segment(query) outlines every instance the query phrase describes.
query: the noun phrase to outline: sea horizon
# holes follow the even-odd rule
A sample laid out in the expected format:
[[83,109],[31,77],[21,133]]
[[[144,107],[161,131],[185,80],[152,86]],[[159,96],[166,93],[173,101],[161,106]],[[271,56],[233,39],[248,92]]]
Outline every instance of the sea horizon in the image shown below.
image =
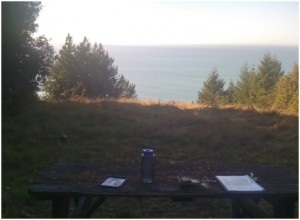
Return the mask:
[[[299,45],[289,44],[104,44],[100,42],[90,42],[93,47],[94,43],[101,44],[104,48],[113,46],[114,47],[295,47],[299,48]],[[65,43],[56,43],[52,44],[56,53],[57,51],[57,54],[64,44]],[[81,42],[81,41],[77,43],[73,43],[76,45]]]

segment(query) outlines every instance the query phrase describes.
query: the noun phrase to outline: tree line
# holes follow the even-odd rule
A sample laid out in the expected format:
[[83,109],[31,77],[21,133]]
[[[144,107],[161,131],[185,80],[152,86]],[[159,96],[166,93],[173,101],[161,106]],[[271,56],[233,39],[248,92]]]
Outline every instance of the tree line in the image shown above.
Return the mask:
[[[131,83],[122,75],[118,73],[118,68],[114,64],[114,59],[110,57],[101,44],[92,45],[86,37],[77,45],[73,44],[73,39],[69,33],[64,44],[58,55],[55,55],[53,47],[45,36],[33,37],[38,27],[35,22],[42,8],[41,2],[2,2],[2,104],[4,112],[24,106],[37,100],[37,92],[41,90],[45,92],[48,98],[55,99],[63,99],[78,96],[91,98],[98,97],[112,97],[116,98],[123,97],[129,98],[136,97],[135,85]],[[198,94],[198,102],[215,106],[223,104],[232,104],[236,103],[271,108],[284,112],[293,113],[298,113],[298,64],[294,64],[292,71],[285,75],[281,68],[281,64],[272,54],[266,53],[257,67],[251,67],[246,64],[241,67],[239,78],[236,82],[230,82],[229,87],[224,89],[225,82],[220,77],[217,69],[213,68]]]
[[198,103],[207,104],[214,106],[229,104],[238,104],[254,106],[262,108],[266,108],[286,113],[298,113],[298,81],[299,69],[298,64],[294,64],[293,68],[289,73],[285,74],[281,67],[281,62],[278,61],[276,57],[271,55],[270,53],[265,53],[257,67],[253,66],[251,67],[246,63],[241,67],[239,77],[235,83],[231,81],[227,89],[224,89],[225,81],[220,77],[217,69],[213,68],[208,76],[207,80],[204,82],[202,87],[198,93]]

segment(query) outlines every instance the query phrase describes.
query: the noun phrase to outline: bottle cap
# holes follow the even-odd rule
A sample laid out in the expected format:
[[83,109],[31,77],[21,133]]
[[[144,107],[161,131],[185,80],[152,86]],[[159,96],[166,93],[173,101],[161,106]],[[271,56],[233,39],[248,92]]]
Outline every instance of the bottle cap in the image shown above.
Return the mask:
[[153,156],[154,152],[153,149],[152,149],[146,148],[148,149],[143,149],[142,152],[144,156]]

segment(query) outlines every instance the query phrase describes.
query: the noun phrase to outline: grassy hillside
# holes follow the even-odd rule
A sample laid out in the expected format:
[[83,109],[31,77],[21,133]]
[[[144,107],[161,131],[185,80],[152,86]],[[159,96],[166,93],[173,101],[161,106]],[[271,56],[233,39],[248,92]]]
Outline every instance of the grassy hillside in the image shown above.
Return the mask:
[[[156,150],[157,160],[166,161],[188,161],[211,160],[250,162],[256,162],[281,165],[298,176],[298,117],[279,115],[275,113],[259,112],[252,110],[232,108],[222,108],[218,109],[183,103],[166,103],[139,101],[134,102],[106,100],[94,102],[40,103],[32,106],[16,117],[2,117],[2,217],[50,217],[50,202],[38,201],[29,196],[27,192],[28,185],[39,173],[58,160],[81,161],[120,161],[124,162],[138,159],[141,146],[151,146]],[[203,199],[190,204],[182,203],[173,203],[166,199],[161,199],[162,206],[157,207],[155,200],[147,200],[133,199],[129,202],[119,199],[114,200],[108,199],[104,204],[100,213],[94,216],[108,217],[230,217],[230,204],[221,200],[211,201]],[[64,133],[68,138],[65,143],[61,138]]]

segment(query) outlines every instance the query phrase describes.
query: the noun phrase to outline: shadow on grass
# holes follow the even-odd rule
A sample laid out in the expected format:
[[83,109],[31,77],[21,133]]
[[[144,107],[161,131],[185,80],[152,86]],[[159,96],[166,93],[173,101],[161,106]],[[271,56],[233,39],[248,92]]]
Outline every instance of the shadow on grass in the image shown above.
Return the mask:
[[[286,168],[298,176],[298,117],[281,115],[274,113],[262,113],[252,110],[245,110],[233,108],[220,109],[204,107],[184,109],[168,104],[129,103],[114,101],[100,101],[102,102],[88,103],[71,102],[65,103],[39,103],[13,117],[3,118],[2,125],[2,217],[34,217],[49,216],[49,210],[46,212],[40,211],[42,204],[27,195],[28,184],[42,171],[48,166],[59,160],[80,161],[104,161],[127,162],[138,161],[140,150],[143,146],[151,146],[156,151],[156,159],[160,161],[204,161],[255,162],[280,165]],[[132,213],[122,212],[121,216],[132,216]],[[217,216],[206,212],[206,216]]]

